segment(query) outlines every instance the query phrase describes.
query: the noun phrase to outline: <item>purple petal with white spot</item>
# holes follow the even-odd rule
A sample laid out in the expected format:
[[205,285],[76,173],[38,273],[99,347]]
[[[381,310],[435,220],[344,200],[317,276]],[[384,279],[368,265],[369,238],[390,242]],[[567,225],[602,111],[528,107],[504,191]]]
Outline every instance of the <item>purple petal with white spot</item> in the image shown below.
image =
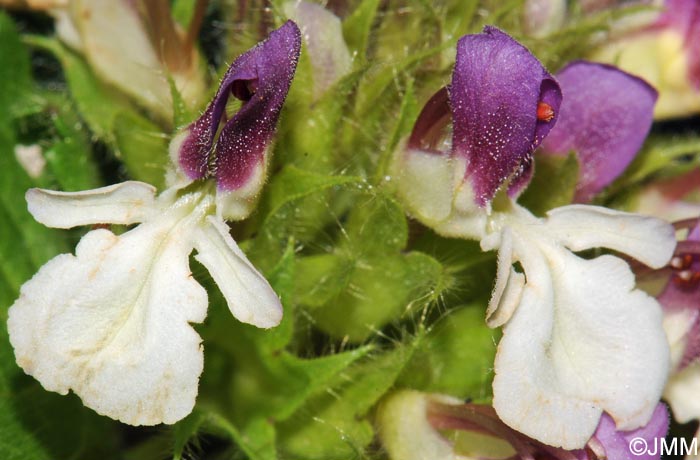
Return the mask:
[[[458,41],[456,63],[449,91],[453,122],[452,153],[466,158],[469,164],[465,178],[471,181],[477,205],[484,206],[492,199],[496,192],[508,179],[515,178],[508,191],[511,197],[522,190],[529,180],[530,173],[529,166],[533,152],[557,121],[561,96],[557,82],[528,50],[506,34],[493,27],[487,26],[482,34],[468,35]],[[538,106],[540,102],[548,104],[552,110],[552,117],[546,120],[538,118]]]
[[[201,117],[190,126],[188,135],[181,145],[179,163],[189,178],[194,180],[214,176],[220,189],[229,191],[237,189],[244,185],[257,165],[264,160],[264,153],[274,133],[279,115],[292,81],[300,52],[301,40],[300,31],[294,22],[289,21],[270,34],[268,38],[236,59],[226,73],[214,98]],[[241,109],[223,126],[215,147],[214,142],[216,134],[225,112],[227,101],[231,94],[243,102]]]
[[576,202],[586,202],[621,174],[633,159],[641,147],[650,129],[653,119],[653,110],[658,93],[644,81],[612,66],[584,61],[577,61],[570,64],[556,75],[565,98],[561,105],[558,123],[543,143],[542,153],[554,155],[568,155],[572,150],[579,156],[580,172],[575,198]]
[[[643,460],[659,460],[661,453],[661,448],[655,448],[667,434],[669,426],[669,411],[663,403],[659,403],[654,411],[650,420],[645,426],[631,431],[618,431],[614,421],[608,414],[604,413],[593,437],[588,445],[597,444],[604,449],[606,459],[624,459],[633,458]],[[644,439],[647,447],[644,452],[632,454],[631,448],[638,448],[643,444],[635,444],[631,442],[636,438]],[[648,452],[656,452],[656,455],[652,455]]]

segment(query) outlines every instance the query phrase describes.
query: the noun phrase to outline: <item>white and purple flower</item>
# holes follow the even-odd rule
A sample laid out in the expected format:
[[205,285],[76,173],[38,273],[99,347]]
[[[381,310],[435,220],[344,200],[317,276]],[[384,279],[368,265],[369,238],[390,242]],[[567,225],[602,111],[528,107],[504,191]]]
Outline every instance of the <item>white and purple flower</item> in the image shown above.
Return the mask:
[[591,54],[591,59],[602,62],[613,63],[623,69],[644,79],[655,87],[659,92],[659,100],[655,108],[655,118],[664,119],[689,116],[700,112],[700,3],[696,0],[662,0],[656,3],[663,4],[663,8],[644,15],[642,23],[630,25],[624,17],[620,24],[612,24],[612,34]]
[[[504,326],[495,362],[494,407],[503,423],[543,443],[569,450],[582,448],[594,433],[604,411],[611,416],[619,430],[629,431],[647,425],[659,401],[669,368],[669,354],[658,301],[636,288],[634,275],[625,260],[609,254],[585,258],[575,253],[596,248],[607,248],[628,255],[651,267],[662,267],[671,259],[675,245],[674,228],[660,220],[594,206],[572,205],[550,210],[544,218],[537,218],[514,201],[528,184],[533,172],[533,152],[549,134],[555,135],[557,119],[566,119],[565,128],[585,130],[575,136],[588,142],[579,152],[581,162],[619,147],[605,130],[608,125],[620,130],[640,128],[621,114],[618,119],[583,122],[574,118],[590,113],[577,111],[575,97],[567,110],[567,98],[585,78],[573,74],[589,72],[594,82],[598,72],[617,72],[611,68],[580,63],[564,71],[564,89],[523,46],[496,28],[487,27],[482,34],[461,38],[451,85],[435,94],[418,117],[413,133],[395,156],[394,168],[399,196],[416,218],[443,235],[480,240],[483,250],[499,250],[497,280],[487,312],[487,323],[492,327]],[[598,180],[596,167],[584,166],[585,179],[582,193],[590,194],[609,179]],[[638,147],[639,137],[619,132],[621,145]],[[653,104],[653,91],[644,85],[645,103],[649,110]],[[625,86],[631,78],[621,73],[609,84]],[[562,138],[552,145],[576,147]],[[623,168],[630,159],[621,159],[616,167]]]
[[[400,390],[389,395],[380,406],[377,415],[377,421],[380,437],[392,459],[401,460],[473,460],[477,459],[502,460],[512,459],[529,460],[541,459],[558,460],[598,460],[630,458],[630,442],[634,439],[643,439],[647,445],[653,445],[654,441],[665,437],[669,427],[669,413],[664,403],[657,404],[648,423],[644,426],[630,431],[618,431],[613,419],[608,414],[603,414],[593,436],[579,449],[568,450],[548,445],[514,430],[502,421],[490,405],[462,401],[445,395],[420,393],[416,391]],[[655,454],[643,453],[634,456],[643,460],[659,460],[661,453],[658,449]]]
[[681,423],[685,423],[695,420],[700,420],[700,362],[700,221],[696,218],[684,220],[676,224],[679,229],[688,233],[685,240],[679,241],[676,253],[669,266],[672,272],[664,289],[657,298],[664,309],[664,322],[671,348],[672,364],[671,375],[664,392],[664,397],[672,408],[675,419]]
[[[18,364],[48,390],[65,394],[72,389],[85,404],[102,414],[132,425],[172,424],[192,412],[203,366],[202,340],[189,323],[203,322],[207,308],[207,293],[190,274],[189,256],[194,248],[197,260],[207,268],[222,292],[235,318],[264,329],[275,326],[281,321],[282,307],[279,299],[263,276],[255,269],[231,237],[225,219],[242,219],[249,213],[264,182],[268,151],[277,120],[293,77],[300,50],[300,31],[291,21],[271,33],[268,39],[238,58],[229,69],[210,107],[170,146],[176,170],[170,176],[170,187],[159,195],[150,184],[130,181],[94,190],[70,193],[33,189],[26,192],[30,212],[40,223],[58,228],[95,224],[139,225],[119,235],[103,228],[89,231],[78,244],[75,255],[62,254],[49,261],[21,289],[20,297],[9,310],[8,331]],[[230,93],[244,101],[240,110],[217,134]]]

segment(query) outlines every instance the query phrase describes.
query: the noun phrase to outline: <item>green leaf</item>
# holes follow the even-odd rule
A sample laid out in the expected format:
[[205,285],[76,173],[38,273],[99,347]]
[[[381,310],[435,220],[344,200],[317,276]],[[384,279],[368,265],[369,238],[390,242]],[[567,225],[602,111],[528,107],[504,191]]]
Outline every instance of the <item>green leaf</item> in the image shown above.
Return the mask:
[[284,453],[284,458],[304,460],[345,460],[355,458],[364,458],[363,452],[374,438],[374,431],[368,417],[369,412],[376,403],[393,385],[396,379],[419,345],[421,336],[415,338],[408,344],[398,346],[394,349],[377,355],[371,356],[349,369],[335,385],[312,399],[288,420],[280,424],[278,432],[280,451]]
[[355,343],[364,341],[385,325],[400,318],[403,314],[412,313],[418,308],[430,303],[433,299],[429,294],[442,275],[442,266],[430,256],[416,252],[404,255],[387,253],[358,261],[355,264],[346,289],[322,307],[310,311],[318,326],[333,337]]
[[387,179],[386,175],[389,170],[391,162],[400,141],[411,133],[414,123],[418,116],[420,110],[413,87],[413,80],[409,79],[405,90],[403,96],[396,123],[394,128],[393,133],[380,157],[374,178],[374,183],[378,184]]
[[[312,260],[301,262],[302,266],[311,268],[297,284],[303,289],[309,289],[305,295],[302,291],[302,300],[310,300],[310,312],[320,328],[335,338],[346,339],[352,342],[362,342],[377,330],[407,312],[412,312],[411,305],[423,305],[431,301],[429,294],[439,283],[443,273],[441,265],[430,256],[416,252],[405,254],[401,253],[408,239],[407,223],[402,209],[394,200],[380,193],[374,194],[368,193],[364,197],[356,199],[343,231],[340,243],[333,254],[324,256],[312,256]],[[329,270],[324,272],[324,265]]]
[[267,187],[265,199],[261,206],[261,212],[266,214],[266,220],[272,218],[282,210],[282,208],[290,203],[317,192],[331,188],[351,184],[360,184],[364,182],[361,178],[349,176],[329,175],[315,173],[299,169],[293,166],[288,166],[276,175]]
[[[338,353],[312,359],[302,359],[290,354],[284,354],[279,361],[279,375],[277,391],[279,395],[274,398],[279,400],[276,411],[269,414],[278,420],[284,420],[290,417],[311,395],[316,394],[326,389],[330,382],[357,360],[361,358],[371,351],[374,347],[366,346],[342,353]],[[297,376],[297,378],[288,378],[291,376]]]
[[52,106],[58,112],[53,118],[53,124],[57,132],[58,139],[47,148],[44,155],[51,174],[59,184],[62,190],[69,191],[78,191],[100,187],[99,173],[91,154],[92,150],[86,127],[79,118],[68,101],[61,97],[57,97]]
[[3,295],[4,302],[0,307],[0,318],[6,318],[6,310],[10,302],[18,295],[20,285],[33,275],[36,269],[54,255],[65,248],[63,240],[57,233],[35,222],[27,210],[26,202],[24,196],[28,189],[36,185],[16,159],[14,150],[16,143],[13,121],[13,114],[5,108],[26,103],[31,85],[28,53],[21,42],[12,22],[4,13],[0,11],[0,49],[3,59],[7,59],[0,68],[0,102],[4,110],[0,111],[0,274],[3,279],[2,284],[10,288]]
[[381,64],[370,71],[362,82],[358,95],[358,108],[357,112],[359,116],[366,116],[371,112],[377,113],[383,104],[377,104],[376,101],[383,100],[384,93],[388,91],[393,85],[397,74],[408,72],[414,67],[427,59],[436,55],[445,49],[450,47],[446,44],[441,45],[417,52],[406,57],[397,62],[390,62]]
[[479,0],[462,0],[457,2],[453,2],[450,8],[445,11],[443,28],[445,37],[460,37],[466,33],[481,32],[477,28],[475,31],[472,27],[479,4]]
[[126,98],[101,81],[92,73],[88,64],[84,59],[71,51],[55,39],[38,36],[29,36],[24,39],[29,44],[53,53],[60,60],[72,96],[76,103],[78,110],[92,131],[99,137],[106,140],[111,140],[114,120],[118,113],[125,110],[130,110],[129,104]]
[[29,54],[22,44],[14,24],[4,11],[0,11],[0,56],[2,56],[2,65],[0,65],[0,81],[3,85],[0,89],[0,124],[6,122],[29,109],[23,106],[32,101],[30,97],[31,91],[31,72]]
[[570,204],[573,200],[579,173],[579,166],[577,156],[571,152],[568,156],[564,157],[549,155],[539,155],[536,159],[534,177],[524,193],[519,199],[519,203],[523,205],[536,215],[543,216],[548,211],[554,208]]
[[28,212],[24,196],[27,190],[35,185],[16,160],[13,149],[15,144],[14,136],[9,127],[0,123],[0,214],[3,218],[0,222],[0,236],[4,237],[0,245],[0,264],[8,282],[16,293],[20,283],[29,278],[37,268],[59,252],[65,252],[67,248],[62,233],[47,228],[36,222]]
[[[282,352],[268,355],[257,353],[254,343],[248,342],[247,348],[242,340],[231,340],[225,345],[236,357],[236,365],[230,390],[231,405],[233,409],[229,413],[227,434],[252,458],[268,459],[273,458],[274,448],[274,431],[273,422],[286,419],[306,403],[310,396],[323,392],[331,382],[336,380],[339,374],[370,351],[370,346],[313,359],[302,359],[287,352]],[[223,389],[219,385],[215,391],[221,393]]]
[[400,251],[405,247],[408,239],[408,228],[407,221],[402,208],[392,197],[381,192],[375,194],[372,187],[368,187],[368,193],[363,197],[359,197],[354,200],[354,205],[350,211],[344,231],[345,237],[342,241],[341,248],[356,255],[374,255]]
[[[7,318],[7,308],[16,300],[18,293],[18,289],[15,285],[11,285],[11,280],[7,268],[10,264],[3,264],[0,274],[0,321],[4,322]],[[6,249],[0,249],[0,257],[6,253]],[[0,238],[5,237],[0,230]]]
[[198,2],[191,0],[173,0],[171,8],[172,16],[176,21],[183,29],[187,29],[193,17],[195,11],[195,7]]
[[332,173],[344,159],[339,155],[328,155],[332,151],[339,151],[336,147],[339,141],[339,130],[350,129],[343,121],[347,107],[352,99],[352,95],[366,69],[361,69],[345,75],[334,85],[319,96],[313,93],[313,78],[310,60],[302,54],[295,79],[285,106],[285,113],[293,113],[294,117],[283,117],[278,134],[278,145],[285,147],[277,149],[275,160],[304,170],[328,174]]
[[242,431],[242,436],[238,443],[248,455],[251,460],[274,460],[278,458],[276,447],[276,431],[272,422],[264,418],[256,418],[244,427]]
[[255,265],[265,271],[271,269],[278,261],[286,248],[287,241],[292,238],[297,241],[307,241],[327,224],[330,218],[327,202],[328,198],[325,192],[342,189],[354,185],[358,186],[364,183],[362,179],[350,176],[338,176],[318,174],[298,169],[289,165],[272,178],[258,209],[258,215],[263,219],[257,231],[258,235],[251,243],[248,254]]
[[398,252],[405,247],[408,237],[408,228],[404,212],[398,203],[391,198],[382,194],[368,196],[365,200],[359,200],[352,209],[345,230],[347,237],[344,241],[348,250],[358,257]]
[[393,59],[384,61],[369,68],[365,73],[356,92],[355,103],[349,118],[360,121],[357,126],[346,122],[347,129],[338,132],[339,140],[337,150],[346,153],[342,157],[342,166],[374,178],[376,183],[377,175],[375,169],[378,163],[383,166],[391,152],[387,152],[387,146],[395,129],[396,114],[399,112],[406,86],[405,81],[412,81],[411,73],[421,64],[440,53],[444,45],[414,52],[398,60]]
[[206,416],[200,410],[196,410],[182,420],[173,425],[172,433],[173,437],[173,460],[183,460],[188,444],[192,442],[196,437],[202,426],[206,420]]
[[261,417],[266,419],[283,420],[287,418],[301,406],[312,395],[325,389],[331,380],[355,361],[368,353],[372,347],[364,347],[346,352],[310,359],[303,359],[284,351],[273,355],[257,354],[249,341],[247,350],[241,348],[243,341],[238,341],[235,353],[237,366],[233,379],[230,394],[235,411],[231,418],[239,425],[244,425],[251,420]]
[[216,431],[222,432],[223,435],[233,440],[241,449],[250,460],[274,460],[278,458],[276,453],[275,444],[275,433],[274,428],[270,422],[262,419],[256,419],[243,431],[239,430],[230,420],[219,414],[211,413],[207,416],[206,423],[207,427]]
[[14,300],[18,297],[20,286],[32,276],[36,270],[37,266],[28,258],[22,233],[20,227],[15,224],[10,216],[6,211],[4,205],[0,209],[0,265],[3,285],[8,289],[2,293],[3,301],[0,311],[0,320],[6,320],[7,316],[7,309]]
[[[240,429],[257,417],[279,420],[286,418],[300,406],[311,394],[321,391],[341,372],[354,362],[367,354],[372,347],[363,347],[340,353],[314,358],[301,358],[282,348],[289,340],[291,331],[264,331],[242,323],[233,318],[226,306],[221,304],[220,294],[210,289],[212,305],[209,319],[201,331],[208,349],[202,388],[202,395],[206,398],[211,397],[218,401],[228,396],[234,409],[229,419]],[[293,245],[269,278],[274,286],[283,297],[283,302],[293,286],[283,287],[291,281],[287,277],[292,273],[288,268],[294,269]],[[295,311],[289,311],[289,304],[285,303],[285,321],[293,322]],[[223,368],[216,369],[216,356],[223,356]],[[231,371],[230,383],[222,379]],[[222,390],[222,385],[231,388],[229,392]],[[233,366],[229,372],[227,365]]]
[[320,254],[301,258],[298,262],[298,272],[304,276],[297,276],[296,285],[296,295],[300,303],[311,308],[323,306],[339,295],[349,284],[354,268],[353,261],[341,254]]
[[165,169],[168,162],[167,139],[160,127],[139,114],[127,98],[97,78],[91,71],[87,62],[54,39],[36,36],[25,38],[28,43],[51,52],[60,60],[73,98],[81,115],[89,127],[97,136],[116,148],[130,175],[135,179],[145,181],[160,188],[164,182]]
[[499,332],[488,328],[485,323],[484,301],[448,312],[427,334],[422,345],[404,371],[399,379],[399,385],[426,392],[444,393],[460,398],[469,398],[477,400],[488,400],[491,396],[491,381],[493,377],[493,365]]
[[197,112],[189,108],[185,102],[172,77],[169,76],[168,81],[173,102],[173,123],[176,130],[186,127],[197,118]]
[[145,118],[130,111],[123,111],[115,115],[113,127],[115,143],[119,154],[130,174],[134,179],[149,183],[160,189],[164,188],[166,168],[169,163],[167,139],[159,127]]
[[352,14],[345,19],[343,23],[343,33],[347,44],[352,54],[356,53],[359,62],[365,62],[367,50],[369,43],[369,39],[372,26],[375,20],[380,2],[379,0],[362,0]]

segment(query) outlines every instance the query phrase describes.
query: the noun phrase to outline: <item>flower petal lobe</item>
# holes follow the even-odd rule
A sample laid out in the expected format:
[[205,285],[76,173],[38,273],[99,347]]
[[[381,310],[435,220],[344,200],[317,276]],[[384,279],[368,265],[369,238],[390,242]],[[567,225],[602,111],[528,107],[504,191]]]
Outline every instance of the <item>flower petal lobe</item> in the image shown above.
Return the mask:
[[128,181],[123,183],[108,186],[92,190],[76,192],[60,192],[35,188],[27,191],[26,196],[29,211],[37,221],[49,227],[58,228],[71,228],[76,226],[106,223],[128,225],[142,221],[151,210],[156,190],[153,186],[142,182]]
[[200,337],[188,323],[202,321],[206,313],[207,293],[190,275],[187,259],[192,246],[182,235],[170,231],[171,222],[143,224],[119,237],[104,229],[89,232],[79,243],[75,255],[59,255],[44,266],[21,290],[21,295],[9,311],[8,330],[18,363],[47,389],[65,394],[72,389],[89,406],[99,413],[133,425],[150,425],[176,422],[190,413],[194,405],[199,377],[203,367],[203,357]]
[[195,246],[198,252],[195,258],[207,268],[223,294],[233,315],[240,321],[263,328],[269,328],[278,325],[281,320],[283,311],[280,300],[265,278],[256,270],[229,234],[229,227],[219,218],[210,216],[206,219],[208,224],[200,228],[195,238]]

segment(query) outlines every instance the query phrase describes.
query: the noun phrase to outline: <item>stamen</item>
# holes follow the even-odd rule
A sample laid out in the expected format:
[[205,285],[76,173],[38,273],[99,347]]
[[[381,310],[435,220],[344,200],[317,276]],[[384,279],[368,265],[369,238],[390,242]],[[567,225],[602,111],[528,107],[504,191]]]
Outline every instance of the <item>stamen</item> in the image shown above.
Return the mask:
[[539,102],[537,108],[537,118],[539,121],[543,121],[547,122],[551,121],[554,117],[555,113],[552,107],[548,104],[544,102]]
[[683,254],[681,255],[674,256],[670,262],[670,266],[675,269],[680,270],[684,270],[689,268],[693,262],[693,258],[691,254]]
[[686,269],[682,271],[677,272],[673,278],[673,282],[678,286],[687,288],[697,286],[700,282],[700,272]]
[[[694,288],[700,284],[700,242],[695,238],[678,241],[674,256],[669,263],[669,268],[673,271],[672,278],[675,285],[684,288]],[[692,230],[700,224],[700,219],[696,218],[692,218],[676,222],[673,224],[676,230],[688,230],[689,234],[688,237],[696,230]]]

